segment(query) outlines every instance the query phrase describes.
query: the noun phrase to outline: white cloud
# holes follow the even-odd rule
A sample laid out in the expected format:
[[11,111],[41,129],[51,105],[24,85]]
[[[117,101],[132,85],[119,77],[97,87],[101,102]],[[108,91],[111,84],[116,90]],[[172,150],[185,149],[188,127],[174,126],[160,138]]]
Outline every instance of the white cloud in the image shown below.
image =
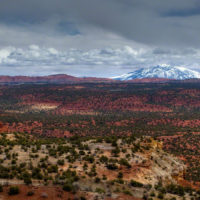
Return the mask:
[[2,63],[7,59],[10,54],[10,50],[8,49],[1,49],[0,52],[0,63]]
[[80,76],[94,76],[109,77],[132,71],[134,69],[141,67],[146,67],[159,64],[166,64],[198,69],[200,61],[200,51],[196,49],[189,49],[175,50],[141,47],[137,47],[135,48],[127,45],[120,48],[104,48],[85,50],[75,49],[59,50],[55,48],[47,48],[36,45],[30,45],[29,47],[23,48],[7,47],[0,49],[0,74],[20,75],[43,75],[61,73],[65,73]]

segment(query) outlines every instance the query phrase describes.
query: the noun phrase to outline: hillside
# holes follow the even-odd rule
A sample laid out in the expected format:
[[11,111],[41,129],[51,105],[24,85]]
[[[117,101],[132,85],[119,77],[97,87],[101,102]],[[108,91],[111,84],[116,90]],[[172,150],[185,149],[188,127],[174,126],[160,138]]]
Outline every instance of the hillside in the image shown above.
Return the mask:
[[[200,86],[198,82],[186,81],[181,81],[146,83],[121,82],[111,83],[87,83],[53,84],[30,84],[0,85],[0,134],[10,134],[11,139],[18,132],[25,136],[45,138],[56,141],[63,141],[64,137],[68,141],[72,138],[76,137],[88,140],[92,137],[104,137],[122,138],[133,136],[137,138],[149,136],[154,138],[162,143],[162,147],[167,153],[183,161],[186,168],[184,172],[184,179],[180,182],[185,186],[191,186],[198,190],[200,189],[200,152],[199,148],[200,142],[200,99]],[[147,184],[149,179],[138,179],[134,176],[134,180]],[[151,179],[152,185],[157,179],[154,175],[146,173]],[[159,168],[155,168],[155,173],[161,172]],[[6,141],[5,146],[14,144]],[[160,163],[161,168],[168,163]],[[109,148],[113,148],[107,144],[103,144]],[[169,177],[170,171],[167,171]],[[127,150],[129,147],[125,145]],[[26,159],[29,159],[28,154]],[[171,159],[167,156],[166,159]]]
[[[1,161],[0,170],[1,170],[0,179],[3,185],[18,185],[19,191],[18,198],[22,199],[27,196],[21,189],[25,187],[25,191],[32,192],[31,200],[36,196],[48,195],[48,188],[54,187],[63,188],[63,191],[59,189],[57,191],[61,198],[70,194],[80,198],[80,197],[90,200],[101,198],[106,199],[132,199],[136,198],[141,199],[150,197],[154,199],[161,196],[169,198],[175,197],[180,200],[180,196],[192,196],[188,192],[189,190],[179,185],[183,178],[186,167],[180,160],[167,153],[162,150],[162,144],[149,137],[134,138],[134,136],[128,137],[113,137],[85,138],[73,137],[67,140],[54,139],[54,140],[46,138],[40,139],[32,135],[16,133],[14,134],[1,134],[0,139],[1,150],[0,157]],[[5,193],[0,193],[1,196],[13,199]],[[8,191],[7,186],[5,186],[2,191]],[[29,191],[24,184],[33,186],[28,186]]]
[[104,78],[98,78],[92,77],[80,78],[64,74],[55,74],[57,75],[41,76],[20,76],[0,76],[0,83],[8,83],[12,84],[23,83],[69,83],[86,82],[113,82],[113,80]]

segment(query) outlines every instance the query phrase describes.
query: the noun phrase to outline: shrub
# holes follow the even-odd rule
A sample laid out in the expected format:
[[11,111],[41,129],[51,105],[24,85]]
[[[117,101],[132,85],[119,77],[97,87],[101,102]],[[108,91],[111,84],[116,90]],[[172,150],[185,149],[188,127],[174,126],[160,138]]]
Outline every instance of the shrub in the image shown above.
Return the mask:
[[56,165],[52,165],[47,168],[49,174],[50,173],[57,173],[58,171],[58,167]]
[[124,184],[124,180],[122,179],[117,179],[114,181],[120,184]]
[[83,169],[86,171],[88,167],[87,163],[84,163]]
[[132,193],[128,190],[124,190],[123,193],[127,195],[132,196]]
[[126,159],[122,158],[123,159],[120,159],[119,163],[122,165],[127,166],[125,167],[131,168],[131,166]]
[[33,168],[32,171],[32,178],[39,179],[41,180],[43,177],[43,175],[41,173],[41,169],[39,168]]
[[19,194],[20,191],[19,190],[18,186],[11,186],[9,189],[8,195],[9,194],[10,195],[14,195]]
[[63,186],[63,190],[69,192],[71,192],[73,189],[73,185],[72,184],[67,182],[67,184],[66,182]]
[[79,155],[85,155],[85,152],[82,150],[80,150],[79,153]]
[[168,193],[176,194],[180,196],[183,196],[185,192],[183,187],[178,185],[171,184],[167,186],[166,189]]
[[12,160],[11,163],[13,165],[17,164],[16,163],[16,160]]
[[113,163],[109,164],[107,164],[107,168],[110,170],[114,170],[118,169],[117,165]]
[[0,185],[0,192],[3,192],[3,187],[4,186]]
[[112,155],[113,153],[115,157],[116,157],[120,156],[118,155],[120,152],[120,150],[117,146],[116,148],[112,150]]
[[155,193],[152,191],[150,195],[151,197],[155,197]]
[[104,156],[101,156],[100,158],[100,162],[105,163],[108,161],[108,157]]
[[121,172],[118,173],[118,178],[123,178],[123,173]]
[[57,164],[63,166],[64,164],[64,160],[59,160],[58,159]]
[[98,177],[95,178],[95,183],[99,183],[101,179]]
[[33,196],[34,195],[34,191],[28,191],[27,194],[27,196]]
[[102,179],[104,180],[107,180],[107,178],[104,174]]
[[31,176],[28,172],[24,172],[23,175],[23,179],[25,184],[27,185],[32,184]]
[[100,194],[105,193],[105,191],[104,190],[100,188],[96,188],[95,192],[99,193]]
[[164,194],[163,193],[159,193],[158,196],[159,199],[163,199],[164,198]]
[[91,163],[95,162],[94,161],[94,157],[92,156],[86,155],[88,156],[83,157],[83,160],[87,161]]
[[20,163],[20,168],[24,168],[26,165],[26,163],[24,162],[22,163]]
[[131,180],[130,184],[132,185],[130,186],[137,187],[143,187],[143,184],[134,180]]
[[24,177],[24,183],[27,185],[33,184],[32,183],[31,177]]

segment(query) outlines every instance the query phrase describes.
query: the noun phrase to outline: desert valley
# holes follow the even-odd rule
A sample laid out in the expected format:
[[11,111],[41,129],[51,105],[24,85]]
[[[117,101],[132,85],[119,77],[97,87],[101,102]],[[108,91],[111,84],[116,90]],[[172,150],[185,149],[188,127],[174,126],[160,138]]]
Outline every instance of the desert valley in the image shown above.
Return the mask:
[[[200,186],[200,167],[199,163],[200,155],[199,147],[200,107],[200,88],[198,79],[184,80],[152,79],[148,78],[133,82],[127,81],[98,80],[94,81],[70,80],[64,83],[51,80],[52,83],[40,82],[33,83],[20,80],[12,82],[2,82],[0,86],[0,143],[1,147],[0,162],[1,177],[3,197],[6,193],[5,199],[15,199],[20,196],[20,199],[37,199],[41,198],[56,199],[68,198],[87,199],[166,199],[198,198]],[[12,185],[17,187],[17,195],[9,195]],[[54,196],[52,196],[49,188],[53,188]]]

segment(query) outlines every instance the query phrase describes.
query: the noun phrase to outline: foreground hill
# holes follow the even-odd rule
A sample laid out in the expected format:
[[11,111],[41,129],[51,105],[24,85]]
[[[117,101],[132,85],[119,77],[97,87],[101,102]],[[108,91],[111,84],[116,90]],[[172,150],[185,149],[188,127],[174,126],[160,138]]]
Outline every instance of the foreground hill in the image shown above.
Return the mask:
[[[52,139],[44,138],[40,139],[32,135],[22,134],[21,133],[9,134],[4,133],[0,135],[0,148],[1,146],[0,158],[1,162],[0,167],[0,176],[2,187],[0,188],[3,193],[0,193],[1,197],[8,199],[26,199],[28,194],[28,199],[36,199],[34,196],[42,198],[54,199],[72,198],[93,200],[94,199],[149,199],[166,198],[171,199],[173,198],[180,199],[184,196],[190,198],[198,195],[190,188],[185,188],[179,184],[184,181],[184,174],[186,167],[180,160],[162,150],[162,143],[160,143],[150,137],[143,137],[137,138],[132,135],[131,137],[99,137],[85,138],[73,137],[69,139]],[[8,187],[7,185],[15,185],[14,190],[12,186]],[[52,192],[49,192],[49,188],[52,188]],[[56,198],[55,193],[58,195]],[[29,185],[28,187],[23,185]]]

